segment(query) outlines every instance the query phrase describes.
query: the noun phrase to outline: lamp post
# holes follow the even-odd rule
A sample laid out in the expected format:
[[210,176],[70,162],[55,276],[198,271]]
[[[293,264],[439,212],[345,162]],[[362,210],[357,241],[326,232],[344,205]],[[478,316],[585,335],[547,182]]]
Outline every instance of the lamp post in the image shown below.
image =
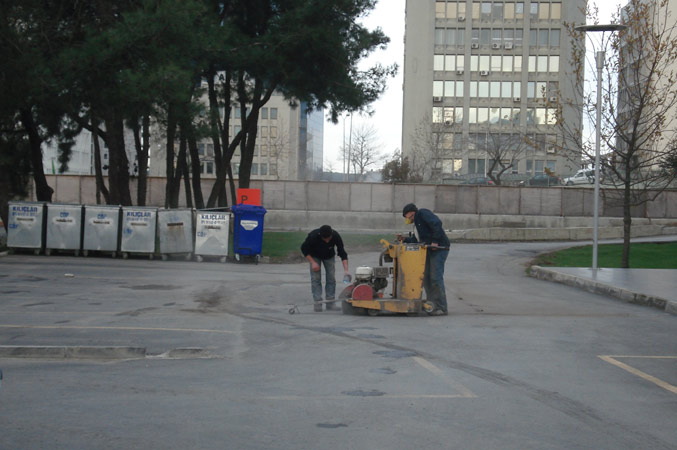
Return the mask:
[[[594,168],[594,211],[592,269],[594,270],[598,269],[598,245],[599,213],[600,157],[601,137],[601,107],[602,97],[601,93],[602,87],[602,72],[605,60],[605,51],[601,50],[596,53],[597,83],[596,127],[595,159]],[[629,27],[625,25],[617,24],[608,24],[604,25],[584,25],[575,27],[575,31],[586,32],[610,32],[623,30]]]

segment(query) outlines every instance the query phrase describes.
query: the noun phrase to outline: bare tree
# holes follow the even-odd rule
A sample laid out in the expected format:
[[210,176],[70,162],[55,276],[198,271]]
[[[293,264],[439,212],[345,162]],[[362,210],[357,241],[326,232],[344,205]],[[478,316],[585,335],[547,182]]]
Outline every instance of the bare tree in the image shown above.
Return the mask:
[[361,125],[353,133],[352,141],[350,147],[350,162],[353,168],[353,172],[361,182],[364,178],[368,169],[376,165],[381,164],[384,158],[380,151],[381,146],[378,142],[378,138],[377,133],[374,127],[370,125]]
[[[275,165],[275,173],[269,172],[270,175],[274,175],[276,180],[280,180],[280,173],[283,172],[288,175],[284,178],[288,178],[291,152],[291,144],[287,125],[285,119],[279,118],[277,126],[277,134],[274,136],[269,136],[267,140],[261,138],[261,150],[264,144],[268,146],[268,154],[270,165]],[[265,156],[262,150],[261,157]]]
[[[601,144],[604,154],[601,160],[600,169],[603,176],[605,204],[622,206],[624,229],[623,250],[621,266],[628,269],[630,257],[631,212],[633,208],[655,199],[675,178],[675,171],[665,170],[664,162],[674,156],[677,150],[673,144],[677,138],[675,123],[677,108],[677,71],[674,63],[677,58],[677,38],[675,22],[670,13],[667,0],[652,2],[641,0],[631,0],[626,7],[617,11],[613,20],[627,25],[627,29],[602,38],[595,46],[607,55],[602,73],[602,103],[597,105],[596,92],[584,96],[583,110],[593,124],[598,106],[601,112]],[[583,74],[585,65],[584,52],[580,45],[574,49],[574,66],[576,73]],[[594,147],[589,143],[581,144],[586,159],[594,159]],[[580,43],[585,41],[579,32],[571,31],[574,40]]]
[[502,181],[502,177],[506,172],[511,173],[512,169],[516,169],[519,161],[524,155],[528,149],[534,145],[528,137],[519,132],[510,129],[504,130],[496,128],[495,132],[486,133],[484,143],[481,149],[485,151],[489,161],[489,165],[487,172],[490,179],[497,185],[501,185]]
[[412,136],[412,153],[409,159],[410,169],[410,176],[414,179],[419,179],[428,182],[442,182],[444,160],[453,157],[453,140],[461,134],[455,135],[453,118],[432,118],[426,114],[420,121]]

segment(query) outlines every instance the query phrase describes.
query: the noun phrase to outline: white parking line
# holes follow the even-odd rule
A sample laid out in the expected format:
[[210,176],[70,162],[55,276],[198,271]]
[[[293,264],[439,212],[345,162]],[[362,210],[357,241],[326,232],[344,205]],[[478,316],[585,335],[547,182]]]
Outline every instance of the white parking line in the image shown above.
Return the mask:
[[449,377],[440,369],[434,365],[430,362],[420,357],[414,357],[413,359],[420,365],[435,375],[442,379],[453,388],[460,393],[459,397],[464,398],[476,398],[476,395],[464,386]]
[[677,387],[655,377],[617,360],[616,358],[634,358],[657,359],[677,359],[677,356],[633,356],[611,355],[598,355],[599,358],[628,372],[641,378],[651,382],[668,391],[677,394]]

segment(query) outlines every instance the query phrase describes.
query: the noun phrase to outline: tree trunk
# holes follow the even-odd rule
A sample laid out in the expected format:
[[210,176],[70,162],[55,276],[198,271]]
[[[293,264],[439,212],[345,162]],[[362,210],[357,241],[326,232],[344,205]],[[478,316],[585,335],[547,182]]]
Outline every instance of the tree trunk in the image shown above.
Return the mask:
[[223,93],[224,104],[228,107],[224,107],[224,113],[223,126],[220,122],[218,98],[215,87],[214,79],[216,75],[215,65],[211,65],[207,74],[210,115],[211,136],[214,148],[215,166],[216,179],[209,196],[207,203],[207,207],[212,208],[217,204],[221,205],[222,201],[225,197],[225,185],[226,177],[229,172],[226,169],[226,158],[225,154],[229,145],[230,100],[230,88],[231,76],[230,72],[226,72],[226,76],[223,86]]
[[42,158],[42,152],[41,148],[42,140],[40,137],[37,126],[34,121],[31,110],[24,109],[20,111],[21,120],[28,134],[30,149],[30,158],[36,190],[36,196],[38,201],[51,202],[54,191],[48,184],[45,177]]
[[186,198],[187,207],[193,209],[193,195],[191,191],[190,177],[188,165],[186,160],[185,149],[185,143],[184,145],[184,154],[182,158],[179,163],[179,167],[184,179],[185,194]]
[[622,253],[621,268],[629,268],[630,254],[631,221],[632,223],[631,214],[631,206],[630,202],[631,196],[631,191],[630,169],[628,164],[625,169],[626,176],[624,186],[623,211],[623,246]]
[[138,173],[137,196],[137,204],[140,206],[146,206],[147,188],[147,175],[150,140],[150,118],[147,114],[142,117],[142,130],[143,142],[137,147],[138,161]]
[[174,105],[170,104],[168,108],[167,125],[166,161],[166,178],[165,201],[164,205],[167,209],[173,196],[174,186],[174,145],[176,134],[176,124],[177,124]]
[[91,121],[93,145],[94,145],[94,163],[96,187],[96,198],[97,204],[100,204],[100,195],[103,195],[105,204],[110,204],[110,194],[104,182],[101,161],[101,152],[98,131],[98,122],[92,117]]
[[121,115],[116,111],[107,111],[104,115],[104,121],[106,128],[107,145],[109,150],[109,176],[110,202],[113,204],[119,204],[123,206],[129,206],[132,204],[129,186],[129,164],[125,149],[124,136],[124,124]]
[[193,127],[190,124],[187,128],[187,133],[188,147],[190,154],[192,177],[193,193],[195,201],[195,207],[198,209],[204,209],[204,201],[201,188],[201,169],[197,143]]

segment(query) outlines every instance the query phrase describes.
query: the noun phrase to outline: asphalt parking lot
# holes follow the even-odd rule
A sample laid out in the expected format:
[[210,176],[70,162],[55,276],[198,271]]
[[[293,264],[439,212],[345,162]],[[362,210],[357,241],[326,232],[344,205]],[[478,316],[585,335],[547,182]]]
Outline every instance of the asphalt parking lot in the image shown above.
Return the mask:
[[[61,348],[67,351],[48,357],[0,357],[4,377],[0,390],[0,449],[58,448],[294,448],[436,448],[569,449],[575,448],[670,449],[677,447],[674,420],[677,415],[677,325],[675,315],[525,276],[523,265],[536,253],[558,247],[558,243],[455,244],[446,266],[449,317],[346,316],[338,312],[313,313],[306,264],[248,264],[20,255],[0,257],[0,344],[7,349]],[[350,255],[351,272],[358,264],[377,264],[379,253]],[[136,354],[96,356],[85,349],[138,349]],[[289,304],[297,304],[301,314],[288,314]]]

